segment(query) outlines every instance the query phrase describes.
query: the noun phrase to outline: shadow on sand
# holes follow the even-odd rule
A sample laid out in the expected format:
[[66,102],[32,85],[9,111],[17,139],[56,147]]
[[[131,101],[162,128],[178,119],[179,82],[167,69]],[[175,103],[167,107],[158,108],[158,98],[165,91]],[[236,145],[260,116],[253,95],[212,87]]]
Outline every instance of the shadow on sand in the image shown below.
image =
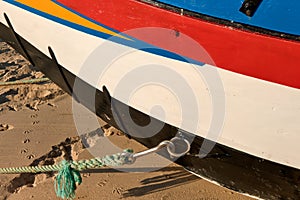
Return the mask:
[[142,186],[129,189],[124,193],[123,192],[123,197],[136,197],[145,195],[153,193],[159,192],[170,189],[171,188],[178,187],[184,184],[195,181],[199,180],[199,178],[181,169],[181,171],[171,173],[145,179],[141,181],[142,185]]
[[[124,171],[136,172],[143,172],[156,171],[165,172],[165,174],[145,179],[141,181],[141,186],[129,189],[123,193],[123,198],[130,197],[134,197],[143,196],[149,194],[163,191],[171,188],[178,187],[184,184],[192,182],[199,180],[199,178],[186,171],[180,167],[166,167],[161,169],[151,168],[128,168]],[[122,171],[116,169],[108,168],[104,168],[100,169],[87,170],[81,172],[83,173],[126,173]]]

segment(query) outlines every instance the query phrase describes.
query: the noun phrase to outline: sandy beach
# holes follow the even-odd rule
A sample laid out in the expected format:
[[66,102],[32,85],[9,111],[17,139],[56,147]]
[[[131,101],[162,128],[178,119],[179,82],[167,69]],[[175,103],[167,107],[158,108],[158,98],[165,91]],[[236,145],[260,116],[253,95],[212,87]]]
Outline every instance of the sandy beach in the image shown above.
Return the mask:
[[[77,133],[72,114],[72,98],[63,92],[60,88],[50,81],[34,84],[28,84],[4,86],[0,86],[0,167],[16,167],[21,166],[54,164],[69,156],[74,160],[92,158],[89,149],[85,147]],[[153,172],[143,172],[127,173],[107,168],[91,170],[82,174],[83,182],[77,189],[75,199],[89,200],[94,199],[123,199],[130,200],[137,199],[152,200],[156,199],[165,200],[173,199],[210,200],[223,199],[246,200],[251,198],[213,184],[191,174],[176,164],[172,164]],[[36,174],[0,175],[0,199],[16,200],[31,199],[58,199],[53,188],[55,173]],[[37,68],[32,66],[5,43],[0,41],[0,82],[35,79],[46,77]],[[141,145],[128,139],[119,131],[100,121],[105,136],[120,148],[131,148],[138,152],[146,148]]]

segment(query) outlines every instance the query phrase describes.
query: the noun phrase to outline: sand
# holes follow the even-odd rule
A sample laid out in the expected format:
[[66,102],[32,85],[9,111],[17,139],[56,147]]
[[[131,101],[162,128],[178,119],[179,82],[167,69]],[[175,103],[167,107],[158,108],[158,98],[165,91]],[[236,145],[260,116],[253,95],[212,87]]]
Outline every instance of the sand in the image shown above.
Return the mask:
[[[71,157],[77,159],[92,158],[89,149],[82,145],[82,139],[77,134],[72,115],[71,97],[66,94],[52,82],[44,82],[46,83],[6,86],[0,86],[0,167],[8,167],[49,164],[57,163],[65,157]],[[227,199],[246,200],[250,198],[213,184],[191,174],[176,164],[172,164],[156,171],[128,173],[108,168],[93,170],[83,173],[83,182],[76,191],[76,199],[88,200],[93,199],[124,199],[128,200],[137,199],[159,199],[163,200],[174,199],[208,200]],[[45,174],[32,174],[0,175],[0,199],[16,200],[31,199],[57,199],[53,186],[55,173],[47,173]],[[0,41],[0,82],[31,79],[44,77],[44,75],[31,65],[5,43]],[[146,148],[132,140],[127,139],[121,132],[99,120],[105,134],[113,143],[121,148],[133,148],[136,152]],[[93,141],[93,137],[89,140],[91,134],[87,132],[84,141]]]

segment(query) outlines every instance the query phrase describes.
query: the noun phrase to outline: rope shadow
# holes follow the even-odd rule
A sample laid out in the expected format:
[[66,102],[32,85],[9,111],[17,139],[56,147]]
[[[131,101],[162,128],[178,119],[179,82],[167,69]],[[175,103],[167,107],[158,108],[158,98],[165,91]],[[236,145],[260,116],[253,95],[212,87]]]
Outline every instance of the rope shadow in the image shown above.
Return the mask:
[[175,171],[182,170],[182,167],[173,167],[157,168],[153,168],[147,167],[149,168],[142,167],[144,168],[105,168],[97,169],[83,170],[82,173],[91,173],[89,174],[98,173],[126,173],[145,172],[149,172],[158,171],[162,172]]
[[130,197],[137,197],[159,192],[173,188],[178,187],[185,184],[199,180],[199,178],[185,171],[179,171],[181,172],[177,172],[163,175],[145,179],[141,182],[143,186],[139,187],[132,188],[127,190],[127,192],[123,193],[123,197],[125,198]]

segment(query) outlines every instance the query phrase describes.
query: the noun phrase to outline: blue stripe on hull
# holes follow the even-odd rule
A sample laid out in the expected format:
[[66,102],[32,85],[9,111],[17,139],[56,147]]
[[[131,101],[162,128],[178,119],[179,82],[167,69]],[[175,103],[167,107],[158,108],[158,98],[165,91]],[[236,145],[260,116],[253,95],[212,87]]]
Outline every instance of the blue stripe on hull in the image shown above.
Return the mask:
[[181,8],[195,12],[219,18],[250,25],[259,27],[271,30],[295,35],[300,35],[300,0],[289,0],[285,1],[281,0],[263,0],[262,2],[256,11],[253,17],[248,17],[243,13],[239,11],[243,3],[243,0],[160,0],[158,1]]
[[[157,55],[188,63],[195,64],[199,66],[204,66],[206,63],[186,57],[164,49],[157,47],[140,40],[134,38],[128,35],[117,32],[121,35],[131,39],[132,41],[120,38],[85,27],[79,24],[74,23],[49,14],[36,9],[18,2],[15,0],[3,0],[6,2],[28,11],[35,14],[58,23],[83,32],[92,35],[118,43],[127,46],[143,51]],[[65,7],[61,4],[58,4],[61,6],[88,20],[92,21],[92,22],[116,32],[117,31],[97,22],[86,17],[77,12],[76,12],[69,8]],[[57,3],[59,3],[55,0],[52,0]]]

